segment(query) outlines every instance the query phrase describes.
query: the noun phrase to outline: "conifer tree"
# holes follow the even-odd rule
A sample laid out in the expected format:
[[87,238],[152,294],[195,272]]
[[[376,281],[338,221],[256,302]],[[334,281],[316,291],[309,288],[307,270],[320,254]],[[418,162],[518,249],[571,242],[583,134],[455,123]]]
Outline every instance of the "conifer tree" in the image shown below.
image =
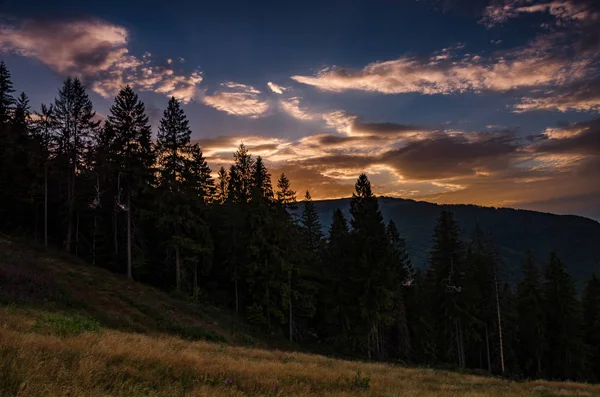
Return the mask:
[[519,367],[526,377],[534,378],[542,376],[544,353],[545,348],[544,343],[544,330],[545,326],[544,313],[544,306],[542,292],[542,285],[538,267],[531,252],[527,251],[525,259],[522,266],[523,279],[518,283],[517,287],[516,298],[517,302],[519,353]]
[[465,298],[461,295],[463,291],[464,259],[463,245],[459,238],[460,232],[452,213],[444,210],[438,219],[434,234],[434,245],[431,252],[430,263],[431,275],[428,282],[432,284],[432,313],[436,335],[435,343],[437,351],[437,357],[446,362],[451,362],[453,358],[460,367],[465,367],[466,363],[464,336],[465,310]]
[[[44,245],[47,250],[48,246],[48,181],[49,165],[51,160],[52,150],[52,143],[51,139],[52,133],[57,127],[56,120],[54,114],[54,108],[52,104],[48,105],[42,104],[40,112],[36,113],[37,119],[33,126],[33,140],[37,143],[38,153],[37,158],[38,162],[35,168],[37,171],[36,180],[39,192],[39,196],[43,194],[44,232]],[[43,182],[39,180],[43,178]]]
[[577,300],[574,283],[571,277],[566,271],[563,263],[553,251],[549,256],[545,271],[545,279],[543,287],[543,291],[545,314],[545,336],[547,343],[547,348],[544,355],[545,376],[549,379],[564,379],[575,380],[580,379],[582,374],[583,352],[581,329],[581,310],[579,301]]
[[[120,187],[125,193],[124,202],[117,202],[118,210],[123,208],[127,219],[126,233],[127,237],[127,274],[129,278],[133,279],[132,252],[132,214],[139,214],[136,206],[145,190],[149,188],[153,178],[153,168],[155,160],[151,138],[152,133],[148,118],[145,112],[145,105],[139,99],[130,86],[126,86],[118,94],[110,110],[105,127],[111,139],[108,150],[114,165],[113,172],[117,174],[111,179],[119,181]],[[116,193],[120,195],[120,190]]]
[[215,189],[215,201],[221,204],[225,202],[228,196],[228,190],[229,176],[227,172],[222,165],[218,172],[217,181]]
[[186,158],[191,134],[188,120],[180,104],[175,98],[171,97],[159,125],[156,147],[159,169],[159,188],[161,192],[159,199],[159,224],[164,232],[168,234],[167,245],[175,253],[175,278],[177,290],[181,290],[182,271],[181,264],[181,250],[186,241],[185,232],[190,226],[190,207],[186,197],[186,193],[182,184],[188,163]]
[[290,188],[290,181],[283,172],[279,177],[277,185],[278,189],[276,194],[277,202],[281,205],[286,209],[290,209],[294,210],[297,209],[296,200],[296,192]]
[[0,127],[2,127],[8,123],[12,117],[12,113],[15,105],[15,100],[12,94],[14,91],[10,73],[4,62],[5,61],[0,61]]
[[68,77],[60,90],[54,104],[54,115],[57,126],[55,138],[57,143],[57,154],[66,175],[66,202],[67,206],[66,227],[66,236],[64,242],[64,247],[67,252],[71,252],[73,241],[78,242],[77,229],[74,234],[73,228],[79,229],[74,225],[78,191],[76,184],[77,176],[84,171],[87,157],[92,144],[92,137],[97,132],[100,122],[95,119],[95,113],[90,99],[80,79]]
[[391,344],[393,349],[392,356],[402,360],[409,360],[411,347],[410,342],[410,335],[407,323],[406,309],[402,287],[412,274],[408,275],[412,270],[412,265],[405,248],[405,241],[401,236],[395,223],[391,219],[386,228],[386,232],[389,240],[390,250],[390,261],[387,276],[391,283],[392,297],[393,301],[390,314],[391,320],[391,326],[389,331]]
[[385,313],[393,303],[393,286],[387,272],[389,268],[389,246],[385,228],[377,199],[371,189],[371,185],[366,175],[362,173],[357,180],[350,204],[350,211],[351,215],[353,254],[356,258],[353,262],[351,272],[355,290],[359,292],[356,303],[359,316],[359,322],[355,328],[356,332],[355,340],[366,352],[368,357],[382,358],[384,354],[383,326],[386,321]]
[[248,203],[252,197],[252,189],[254,181],[255,168],[254,164],[254,160],[243,143],[241,143],[238,149],[234,154],[234,166],[235,172],[233,175],[230,171],[230,178],[232,182],[230,185],[231,199],[236,202],[243,203]]
[[252,178],[252,200],[263,200],[267,202],[272,201],[274,196],[271,181],[271,177],[266,168],[263,161],[262,157],[258,156],[254,164],[254,170]]
[[[10,73],[4,62],[0,60],[0,186],[11,186],[12,182],[12,167],[14,166],[12,158],[15,146],[12,132],[9,125],[14,111],[15,100],[12,94],[14,91]],[[9,210],[13,204],[14,197],[8,189],[2,188],[0,191],[0,217],[5,220],[3,228],[8,228],[9,221],[12,217]]]
[[328,285],[319,285],[317,314],[315,318],[316,328],[323,340],[340,349],[346,349],[350,331],[349,307],[353,292],[350,285],[347,271],[350,260],[350,255],[348,251],[349,239],[349,229],[348,222],[341,210],[337,208],[333,213],[332,219],[323,256],[323,264],[320,278]]
[[587,283],[583,297],[584,340],[588,350],[587,362],[590,367],[587,372],[590,380],[596,381],[600,380],[600,281],[594,273]]

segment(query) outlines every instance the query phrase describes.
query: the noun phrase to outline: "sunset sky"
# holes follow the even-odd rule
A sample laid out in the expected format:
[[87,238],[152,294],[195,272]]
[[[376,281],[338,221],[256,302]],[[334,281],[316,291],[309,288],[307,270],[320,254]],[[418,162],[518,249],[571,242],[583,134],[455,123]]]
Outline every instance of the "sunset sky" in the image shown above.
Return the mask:
[[469,203],[584,215],[600,219],[600,1],[554,0],[463,0],[191,1],[176,0],[76,1],[0,0],[0,56],[11,71],[16,90],[28,93],[34,109],[53,100],[65,76],[78,76],[85,82],[99,116],[105,115],[116,92],[128,83],[145,102],[152,124],[156,126],[171,94],[184,101],[195,139],[199,141],[213,169],[231,162],[234,149],[243,141],[253,154],[263,156],[274,179],[284,170],[298,192],[309,189],[315,199],[350,196],[358,173],[367,172],[377,194],[444,203]]

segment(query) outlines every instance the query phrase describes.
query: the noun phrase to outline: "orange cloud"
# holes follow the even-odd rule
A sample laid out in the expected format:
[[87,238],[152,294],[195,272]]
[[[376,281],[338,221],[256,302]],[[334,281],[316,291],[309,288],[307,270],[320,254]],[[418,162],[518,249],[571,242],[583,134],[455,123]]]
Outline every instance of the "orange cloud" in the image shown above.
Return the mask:
[[218,91],[211,95],[205,95],[203,99],[204,104],[229,114],[239,116],[246,116],[252,118],[258,118],[264,116],[270,108],[268,102],[260,98],[261,91],[251,86],[238,83],[228,82],[220,84],[228,91]]

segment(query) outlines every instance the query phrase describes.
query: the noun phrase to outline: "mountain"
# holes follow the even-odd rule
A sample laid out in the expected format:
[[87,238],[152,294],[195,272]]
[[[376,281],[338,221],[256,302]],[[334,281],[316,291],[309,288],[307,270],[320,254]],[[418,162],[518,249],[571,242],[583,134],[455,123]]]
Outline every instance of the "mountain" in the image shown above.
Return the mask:
[[[520,279],[520,265],[526,250],[530,248],[539,263],[545,263],[548,254],[554,249],[565,263],[569,272],[574,278],[580,291],[588,277],[594,272],[600,275],[600,222],[579,216],[559,215],[533,211],[505,208],[483,207],[472,205],[441,205],[425,202],[398,198],[380,197],[379,202],[382,214],[386,222],[393,218],[407,243],[408,251],[416,268],[424,269],[427,265],[436,220],[443,209],[452,211],[461,228],[464,241],[469,239],[478,223],[483,230],[490,234],[504,263],[499,270],[502,279],[513,284]],[[332,200],[314,201],[325,232],[329,229],[333,211],[339,207],[349,219],[350,198]]]

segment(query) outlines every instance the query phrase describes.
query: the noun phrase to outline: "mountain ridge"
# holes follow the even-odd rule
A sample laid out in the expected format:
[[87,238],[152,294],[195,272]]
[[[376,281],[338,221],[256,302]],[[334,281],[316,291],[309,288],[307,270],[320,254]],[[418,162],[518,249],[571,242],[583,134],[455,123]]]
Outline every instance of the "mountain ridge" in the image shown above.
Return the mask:
[[[385,221],[394,220],[407,243],[407,250],[416,268],[424,269],[427,265],[435,223],[441,211],[445,209],[452,211],[461,229],[463,241],[468,241],[477,223],[487,233],[491,233],[491,237],[503,262],[500,271],[502,278],[513,285],[520,279],[520,266],[527,249],[531,250],[540,266],[544,264],[549,253],[554,249],[565,263],[570,274],[574,277],[578,290],[581,290],[586,280],[594,273],[600,273],[600,222],[580,215],[565,215],[506,207],[488,207],[471,204],[440,204],[409,199],[380,196],[378,200]],[[339,207],[349,220],[350,198],[314,201],[324,232],[328,233],[333,211]]]

